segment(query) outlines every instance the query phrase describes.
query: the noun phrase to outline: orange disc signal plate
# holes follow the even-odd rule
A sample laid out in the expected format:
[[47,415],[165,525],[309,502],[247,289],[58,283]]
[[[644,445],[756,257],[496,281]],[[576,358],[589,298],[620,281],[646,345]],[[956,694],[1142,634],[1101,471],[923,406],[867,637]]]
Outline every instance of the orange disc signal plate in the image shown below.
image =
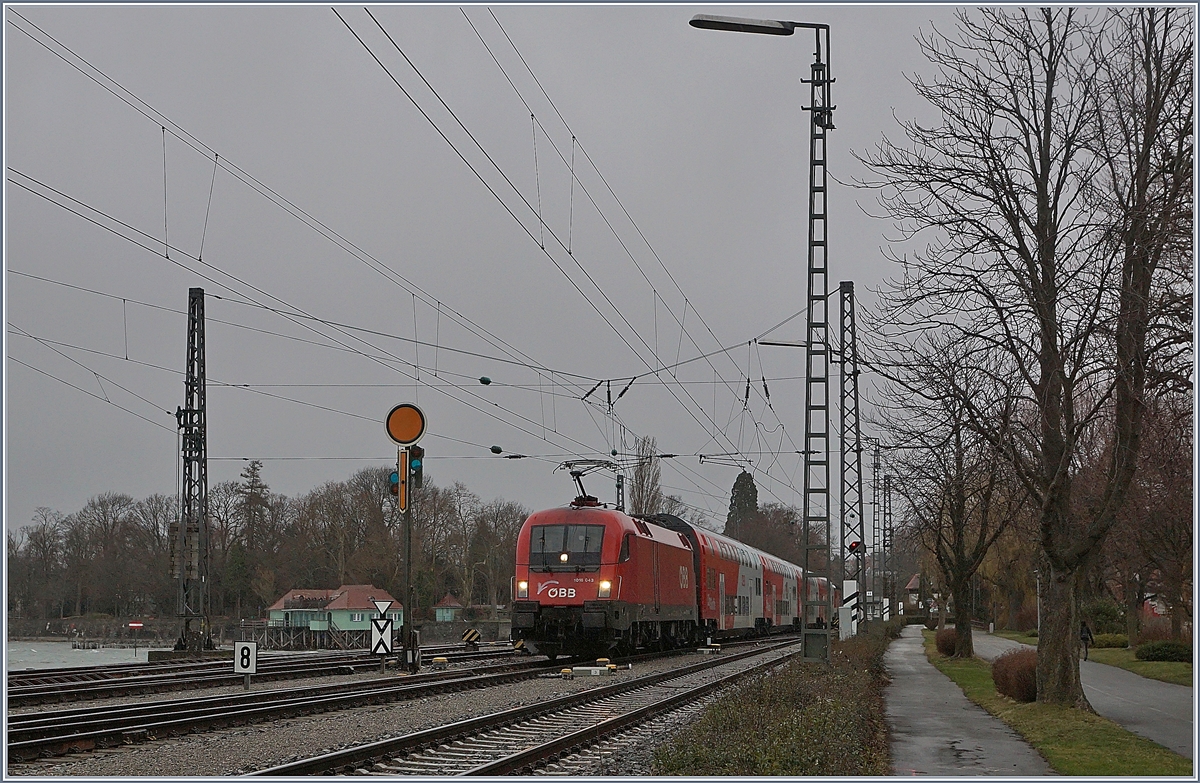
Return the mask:
[[404,403],[394,407],[389,413],[386,419],[386,429],[388,434],[394,442],[403,446],[414,444],[422,437],[426,427],[426,420],[422,411],[415,405],[408,403]]

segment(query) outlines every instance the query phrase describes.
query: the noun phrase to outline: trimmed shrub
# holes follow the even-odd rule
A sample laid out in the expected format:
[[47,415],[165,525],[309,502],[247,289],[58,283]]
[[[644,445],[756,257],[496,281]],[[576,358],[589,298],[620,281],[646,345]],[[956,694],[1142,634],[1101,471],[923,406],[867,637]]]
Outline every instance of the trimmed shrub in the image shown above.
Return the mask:
[[1012,649],[999,656],[992,665],[992,676],[998,693],[1002,694],[1020,702],[1034,702],[1037,696],[1037,681],[1036,674],[1037,654],[1036,650],[1024,649]]
[[1189,645],[1176,641],[1157,641],[1140,645],[1135,652],[1135,656],[1138,660],[1149,661],[1193,662],[1192,649]]
[[1038,630],[1035,628],[1025,631],[1025,636],[1033,638],[1038,638]]
[[1120,633],[1099,633],[1094,635],[1094,642],[1091,646],[1094,648],[1124,648],[1128,647],[1128,638],[1126,634]]
[[937,632],[935,638],[936,647],[939,653],[947,657],[953,656],[955,650],[957,634],[956,630],[952,628],[946,628]]
[[936,630],[938,626],[938,619],[937,615],[930,613],[925,619],[925,625],[926,629],[931,630]]
[[1125,631],[1124,608],[1110,598],[1101,598],[1086,603],[1082,608],[1083,615],[1096,635],[1121,633]]

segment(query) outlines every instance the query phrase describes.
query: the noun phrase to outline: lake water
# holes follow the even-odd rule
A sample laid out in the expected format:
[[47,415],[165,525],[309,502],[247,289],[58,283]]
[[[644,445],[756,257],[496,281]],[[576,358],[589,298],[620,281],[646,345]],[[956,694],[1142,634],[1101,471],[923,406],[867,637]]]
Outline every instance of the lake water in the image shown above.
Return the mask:
[[10,641],[6,643],[7,670],[11,671],[31,668],[40,669],[91,666],[140,662],[146,662],[148,658],[148,647],[130,648],[104,648],[96,650],[72,649],[70,641],[50,641],[40,642]]

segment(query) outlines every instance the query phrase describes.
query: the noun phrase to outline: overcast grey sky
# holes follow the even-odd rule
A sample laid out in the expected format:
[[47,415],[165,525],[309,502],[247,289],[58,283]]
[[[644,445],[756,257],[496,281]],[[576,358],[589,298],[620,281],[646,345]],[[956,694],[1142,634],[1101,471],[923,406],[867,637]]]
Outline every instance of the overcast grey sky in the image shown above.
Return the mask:
[[[800,504],[804,353],[746,343],[801,308],[805,287],[808,137],[809,32],[786,38],[697,30],[687,24],[696,12],[829,23],[837,126],[830,136],[829,174],[845,182],[862,173],[848,150],[863,150],[923,111],[903,76],[925,67],[914,38],[922,28],[952,24],[952,7],[912,5],[705,6],[677,5],[371,6],[402,55],[361,7],[294,6],[9,6],[5,25],[6,237],[6,514],[9,527],[27,524],[38,505],[70,514],[99,492],[174,493],[179,460],[173,411],[182,401],[188,288],[206,290],[210,483],[236,478],[249,458],[260,458],[271,489],[291,496],[395,457],[381,420],[394,403],[417,402],[429,418],[427,475],[441,486],[460,480],[486,500],[500,496],[536,508],[563,504],[575,494],[558,461],[631,450],[634,435],[654,435],[662,451],[681,455],[662,464],[665,489],[722,522],[738,466],[695,456],[741,450],[754,464],[761,500]],[[873,195],[834,184],[829,201],[830,287],[854,279],[863,305],[890,270],[881,253],[889,225],[864,215]],[[634,375],[737,343],[737,349],[636,381],[608,414],[604,384],[584,403],[579,398],[598,381],[610,378],[614,399]],[[309,216],[301,220],[245,183],[254,180]],[[775,339],[802,340],[802,316],[771,334]],[[588,490],[611,501],[612,483],[596,475]],[[490,454],[492,445],[538,458],[508,460]],[[321,320],[284,317],[260,304]],[[753,379],[749,408],[743,406],[747,374]]]

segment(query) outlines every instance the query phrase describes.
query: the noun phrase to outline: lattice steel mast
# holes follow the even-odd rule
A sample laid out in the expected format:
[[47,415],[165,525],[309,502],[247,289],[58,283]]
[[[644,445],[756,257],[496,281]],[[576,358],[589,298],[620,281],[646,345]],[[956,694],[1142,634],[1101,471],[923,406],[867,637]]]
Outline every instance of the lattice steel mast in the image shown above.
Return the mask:
[[816,579],[826,579],[832,588],[832,570],[829,504],[829,361],[827,279],[827,210],[826,133],[833,129],[829,53],[829,26],[824,24],[696,14],[689,23],[696,28],[782,36],[790,36],[798,29],[814,29],[816,46],[810,79],[801,81],[810,85],[810,105],[803,108],[810,113],[810,146],[806,354],[803,519],[802,543],[804,572],[810,582],[799,589],[803,632],[803,656],[807,659],[828,660],[831,651],[829,624],[833,617],[833,589],[825,589],[823,598],[816,589]]
[[881,557],[882,571],[882,588],[883,598],[888,600],[890,607],[894,590],[893,579],[889,570],[891,563],[890,551],[892,548],[894,527],[892,512],[892,493],[891,488],[892,478],[891,474],[885,474],[883,484],[883,529]]
[[[842,574],[841,585],[847,580],[856,580],[861,597],[866,588],[865,547],[861,459],[862,452],[859,413],[859,371],[856,334],[854,287],[853,281],[842,281],[839,287],[841,335],[840,431],[841,477],[840,520],[840,559]],[[849,544],[856,541],[861,543],[855,554],[848,554]]]
[[[810,142],[806,355],[803,518],[804,573],[810,579],[827,579],[832,589],[829,466],[829,352],[827,225],[827,132],[832,129],[831,78],[821,52],[821,27],[816,33],[816,50],[810,80],[804,80],[810,87]],[[824,598],[805,589],[802,593],[804,625],[803,658],[828,660],[831,648],[829,622],[834,615],[833,589],[826,590]],[[828,55],[828,30],[825,26],[826,51]]]
[[880,503],[881,485],[881,444],[878,438],[867,438],[872,447],[872,478],[871,482],[872,496],[872,533],[870,547],[870,569],[871,573],[870,584],[872,601],[866,605],[868,614],[873,611],[872,604],[880,595],[879,579],[882,533],[881,535],[882,512]]
[[206,396],[204,318],[204,293],[202,288],[191,288],[189,292],[187,354],[184,406],[177,409],[176,415],[181,437],[182,481],[180,520],[172,526],[171,575],[178,580],[178,615],[181,620],[181,631],[175,649],[194,651],[213,647],[208,618],[208,597],[207,593],[208,555]]

